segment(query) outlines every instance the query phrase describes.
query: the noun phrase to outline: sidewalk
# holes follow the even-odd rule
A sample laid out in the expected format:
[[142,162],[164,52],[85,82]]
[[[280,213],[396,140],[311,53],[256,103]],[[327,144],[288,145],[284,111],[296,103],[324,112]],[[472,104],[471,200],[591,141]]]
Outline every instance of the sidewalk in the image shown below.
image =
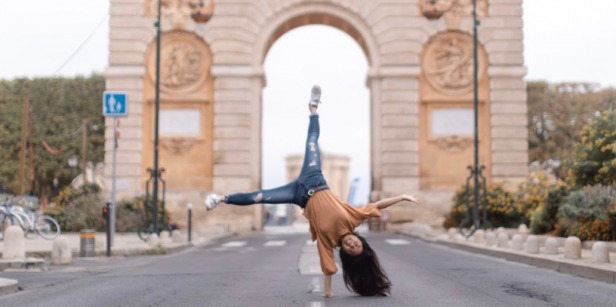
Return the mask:
[[[418,238],[425,241],[450,247],[474,253],[505,259],[511,261],[528,264],[534,266],[554,270],[563,273],[614,284],[616,281],[616,243],[610,242],[610,250],[609,255],[610,259],[610,263],[597,263],[593,262],[591,247],[587,244],[582,244],[581,259],[568,259],[564,257],[562,244],[560,244],[559,253],[555,255],[548,255],[544,253],[545,246],[540,246],[539,253],[535,254],[528,253],[523,250],[519,251],[508,248],[500,248],[495,245],[489,246],[485,242],[481,243],[476,243],[471,239],[467,239],[458,233],[452,241],[449,234],[442,229],[434,229],[427,225],[409,223],[395,230],[397,233],[412,237]],[[510,238],[509,245],[511,247],[511,235],[517,231],[509,229],[507,232]],[[564,238],[559,238],[559,242],[564,243]],[[545,241],[546,236],[537,236],[539,237]]]
[[[116,233],[112,244],[111,253],[112,256],[125,256],[149,254],[171,252],[195,245],[203,244],[216,239],[221,236],[226,236],[231,234],[225,231],[212,231],[208,233],[199,235],[193,234],[192,242],[188,242],[184,233],[181,240],[170,238],[161,240],[160,245],[147,243],[140,239],[136,233]],[[26,257],[46,258],[50,258],[54,240],[45,240],[39,236],[32,236],[25,239],[25,247]],[[74,257],[79,257],[81,245],[80,233],[63,233],[59,236],[65,237]],[[96,256],[106,256],[106,233],[96,233],[94,238]],[[4,246],[4,242],[0,240],[0,257]]]
[[[164,254],[177,252],[193,246],[202,246],[219,239],[236,234],[223,229],[214,228],[204,232],[193,232],[191,243],[187,241],[187,234],[183,234],[150,242],[145,242],[138,237],[137,233],[116,233],[112,244],[111,257],[120,257],[142,255]],[[4,242],[0,240],[0,272],[6,269],[31,270],[44,270],[49,263],[53,247],[53,240],[46,240],[38,236],[25,237],[25,259],[2,259],[1,255],[4,248]],[[72,253],[73,258],[79,257],[81,246],[81,238],[79,233],[64,233],[60,235],[65,238]],[[95,257],[106,257],[106,233],[96,233],[94,240]],[[0,278],[0,295],[11,293],[18,291],[18,280]]]

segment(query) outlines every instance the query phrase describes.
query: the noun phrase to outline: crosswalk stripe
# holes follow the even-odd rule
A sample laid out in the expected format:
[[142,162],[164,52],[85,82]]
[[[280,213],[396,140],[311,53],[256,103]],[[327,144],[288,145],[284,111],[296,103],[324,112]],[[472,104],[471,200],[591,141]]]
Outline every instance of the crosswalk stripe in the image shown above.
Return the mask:
[[246,245],[248,243],[245,241],[230,241],[221,245],[223,247],[241,247]]
[[284,240],[281,240],[277,241],[269,241],[264,244],[264,246],[282,246],[286,244],[286,241]]
[[394,245],[406,245],[410,244],[410,242],[406,240],[402,239],[388,239],[384,240],[389,244]]

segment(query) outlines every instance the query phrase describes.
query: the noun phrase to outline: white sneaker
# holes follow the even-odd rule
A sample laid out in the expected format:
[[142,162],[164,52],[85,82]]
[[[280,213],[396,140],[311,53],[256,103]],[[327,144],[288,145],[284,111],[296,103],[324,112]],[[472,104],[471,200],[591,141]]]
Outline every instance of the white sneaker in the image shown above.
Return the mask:
[[317,107],[318,109],[318,105],[322,102],[320,101],[321,93],[321,89],[318,85],[314,85],[312,88],[311,92],[311,96],[309,104],[309,108],[312,107]]
[[221,200],[221,196],[214,194],[210,194],[206,197],[205,202],[205,204],[208,211],[213,210],[219,204]]

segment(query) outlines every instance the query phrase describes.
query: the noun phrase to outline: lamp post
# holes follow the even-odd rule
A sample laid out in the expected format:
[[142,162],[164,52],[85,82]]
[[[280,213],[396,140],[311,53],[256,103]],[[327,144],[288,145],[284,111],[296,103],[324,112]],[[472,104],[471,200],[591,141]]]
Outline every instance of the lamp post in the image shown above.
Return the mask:
[[476,14],[476,0],[472,0],[473,35],[473,99],[474,121],[474,163],[472,172],[474,181],[474,195],[473,218],[474,230],[479,229],[479,178],[481,171],[479,167],[478,150],[478,77],[478,40],[477,29],[479,25],[479,21]]
[[159,124],[160,102],[160,58],[161,36],[161,20],[162,0],[159,0],[157,6],[157,20],[154,26],[157,28],[156,37],[156,47],[155,70],[155,101],[154,136],[154,152],[153,159],[154,161],[153,170],[151,174],[153,181],[153,227],[156,234],[158,229],[157,225],[158,219],[158,189],[159,167]]
[[[473,180],[473,193],[474,199],[472,211],[472,228],[469,236],[480,227],[479,206],[479,178],[483,167],[479,167],[479,147],[478,124],[478,36],[477,32],[480,22],[477,17],[477,9],[476,0],[472,0],[472,13],[473,29],[472,33],[473,73],[473,92],[474,136],[474,157],[473,166],[469,166]],[[438,0],[425,0],[422,13],[428,20],[437,20],[452,7],[457,0],[450,1],[450,7]],[[486,213],[484,209],[484,221],[486,223]]]
[[[155,69],[155,98],[154,131],[154,138],[153,169],[151,172],[151,178],[153,181],[153,187],[152,191],[153,195],[153,227],[155,232],[158,233],[158,182],[160,179],[161,171],[159,168],[159,126],[160,104],[160,80],[161,36],[161,22],[162,0],[158,0],[157,9],[157,19],[154,25],[156,28],[156,46]],[[191,17],[195,22],[202,23],[207,22],[213,16],[214,4],[214,0],[200,0],[194,11],[191,15]]]

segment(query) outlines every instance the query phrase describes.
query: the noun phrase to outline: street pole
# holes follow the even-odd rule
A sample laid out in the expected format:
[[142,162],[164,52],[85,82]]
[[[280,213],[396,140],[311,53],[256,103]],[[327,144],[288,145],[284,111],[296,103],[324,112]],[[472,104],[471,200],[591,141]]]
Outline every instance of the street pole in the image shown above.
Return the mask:
[[88,122],[86,118],[85,117],[82,121],[82,151],[81,149],[82,155],[82,167],[83,185],[84,185],[88,182],[87,177],[87,139],[88,135],[87,132],[87,128]]
[[158,234],[157,222],[158,218],[158,189],[159,167],[159,122],[160,100],[159,93],[160,95],[160,66],[161,32],[161,17],[162,1],[159,0],[157,10],[157,21],[155,25],[157,29],[156,46],[156,55],[155,72],[156,76],[155,81],[155,102],[154,135],[154,151],[153,182],[153,224],[154,232]]
[[474,176],[474,197],[473,218],[475,229],[479,229],[479,155],[478,148],[479,144],[478,127],[478,49],[478,39],[477,30],[479,23],[476,13],[476,0],[472,0],[473,33],[473,96],[474,118],[474,165],[473,170]]
[[109,216],[108,220],[109,224],[109,234],[110,238],[108,244],[112,246],[114,241],[116,214],[116,169],[118,141],[117,138],[117,125],[118,121],[117,117],[113,117],[113,140],[112,163],[112,176],[111,199],[110,206],[108,214]]

